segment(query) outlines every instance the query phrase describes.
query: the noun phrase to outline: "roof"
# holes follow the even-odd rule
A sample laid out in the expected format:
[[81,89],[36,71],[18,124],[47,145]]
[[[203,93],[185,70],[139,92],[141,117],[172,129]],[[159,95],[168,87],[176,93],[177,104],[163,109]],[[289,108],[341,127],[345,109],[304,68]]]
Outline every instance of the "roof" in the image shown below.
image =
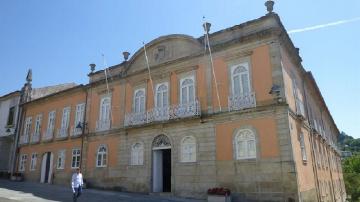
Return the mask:
[[16,96],[20,96],[20,91],[18,90],[16,91],[14,91],[9,93],[2,96],[0,96],[0,100],[5,99],[9,97]]
[[64,83],[66,84],[61,84],[52,86],[48,86],[39,88],[33,88],[31,94],[31,98],[32,100],[39,99],[39,98],[47,96],[51,94],[54,94],[61,91],[71,88],[76,86],[76,83]]

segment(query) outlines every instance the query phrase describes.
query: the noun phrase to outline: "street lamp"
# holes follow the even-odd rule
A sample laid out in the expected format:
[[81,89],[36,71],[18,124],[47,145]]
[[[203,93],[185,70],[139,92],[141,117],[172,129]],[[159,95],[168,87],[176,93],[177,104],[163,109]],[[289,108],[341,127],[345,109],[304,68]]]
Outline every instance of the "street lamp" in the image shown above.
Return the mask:
[[81,131],[81,146],[80,161],[80,166],[78,167],[82,168],[83,154],[83,145],[84,141],[85,129],[87,127],[87,123],[86,122],[80,123],[82,122],[79,122],[76,127],[76,129],[81,129],[82,133]]

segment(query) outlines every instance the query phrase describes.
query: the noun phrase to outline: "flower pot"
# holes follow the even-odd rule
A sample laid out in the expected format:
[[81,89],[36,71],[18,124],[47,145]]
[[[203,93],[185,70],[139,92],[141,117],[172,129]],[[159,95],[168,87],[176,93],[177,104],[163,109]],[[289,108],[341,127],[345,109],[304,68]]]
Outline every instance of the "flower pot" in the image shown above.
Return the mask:
[[231,202],[231,196],[214,195],[213,195],[208,195],[207,197],[207,201],[210,202]]

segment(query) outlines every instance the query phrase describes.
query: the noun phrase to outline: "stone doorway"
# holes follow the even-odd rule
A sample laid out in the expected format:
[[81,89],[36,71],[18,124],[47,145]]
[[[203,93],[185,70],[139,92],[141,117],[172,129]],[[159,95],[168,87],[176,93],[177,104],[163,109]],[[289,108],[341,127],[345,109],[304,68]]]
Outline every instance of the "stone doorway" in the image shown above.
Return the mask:
[[51,152],[47,152],[43,154],[42,162],[41,167],[41,177],[40,182],[43,183],[50,183],[52,182],[53,164],[53,158],[54,158],[52,153]]
[[164,135],[159,135],[154,139],[152,147],[152,155],[153,159],[152,164],[152,172],[153,170],[152,179],[152,191],[155,192],[171,192],[171,157],[171,146],[170,141],[168,137]]

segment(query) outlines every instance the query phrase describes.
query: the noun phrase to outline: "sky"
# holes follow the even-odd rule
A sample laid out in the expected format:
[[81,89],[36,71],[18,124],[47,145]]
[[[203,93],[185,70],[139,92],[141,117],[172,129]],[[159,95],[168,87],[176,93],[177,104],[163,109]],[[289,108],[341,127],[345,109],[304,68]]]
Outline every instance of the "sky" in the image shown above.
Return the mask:
[[[0,0],[0,96],[19,89],[24,85],[27,70],[31,68],[33,72],[33,87],[39,87],[74,82],[78,84],[87,84],[89,69],[88,64],[93,63],[97,64],[97,69],[104,69],[103,53],[109,66],[117,64],[123,61],[122,52],[127,51],[134,54],[142,45],[160,36],[170,34],[185,34],[198,37],[203,34],[202,24],[204,15],[207,21],[212,22],[211,33],[223,29],[257,18],[266,14],[266,10],[263,0],[190,0],[175,1],[163,0],[133,0],[129,1],[115,0],[65,0],[59,1],[37,0],[28,1],[18,0]],[[360,0],[337,1],[321,0],[304,0],[300,1],[286,0],[277,0],[273,10],[278,13],[294,44],[299,48],[305,69],[311,71],[315,78],[330,111],[340,131],[344,131],[349,135],[360,138],[360,68],[359,64],[360,52]]]

